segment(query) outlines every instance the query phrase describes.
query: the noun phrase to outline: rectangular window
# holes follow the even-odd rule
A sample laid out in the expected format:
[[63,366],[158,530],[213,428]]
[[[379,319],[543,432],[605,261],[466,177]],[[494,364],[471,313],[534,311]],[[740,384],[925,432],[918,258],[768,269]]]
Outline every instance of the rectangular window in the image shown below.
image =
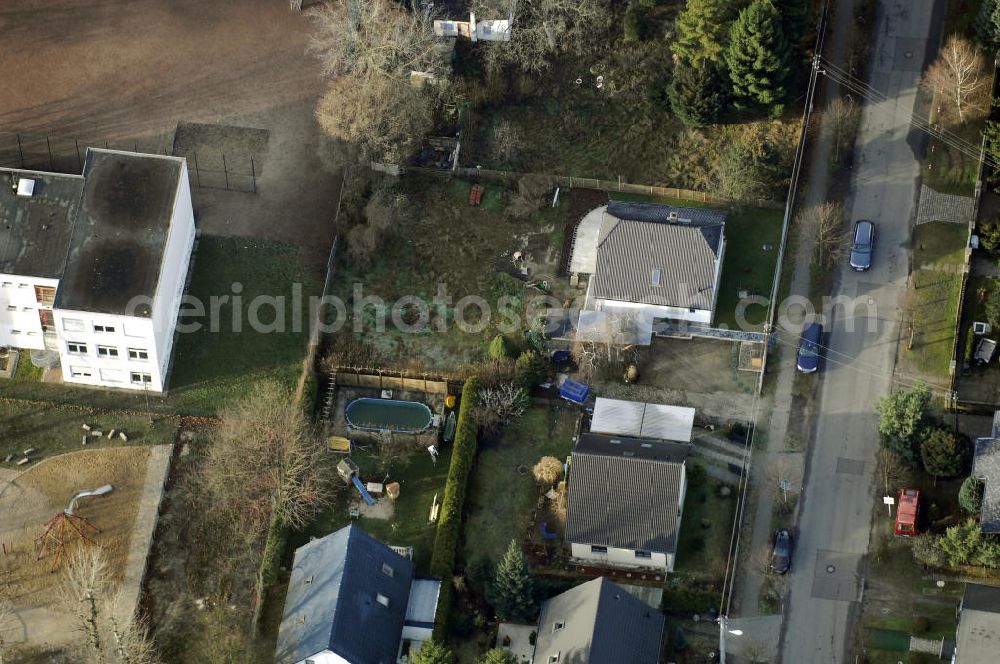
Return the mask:
[[377,593],[376,599],[379,604],[385,607],[389,607],[389,598],[381,593]]
[[21,331],[17,329],[12,329],[11,332],[14,335],[20,335],[21,333]]
[[652,555],[650,551],[637,550],[635,553],[635,558],[646,559],[651,559]]
[[386,576],[391,577],[390,578],[394,576],[394,570],[388,563],[382,563],[382,571]]
[[106,325],[102,325],[94,324],[93,328],[94,332],[109,333],[114,333],[116,330],[114,326]]
[[555,621],[552,626],[552,631],[553,633],[563,629],[565,626],[565,622],[563,621]]
[[63,318],[63,329],[69,331],[84,331],[84,322],[79,319],[67,318]]
[[148,353],[146,349],[134,348],[129,348],[128,353],[129,359],[134,360],[148,360]]
[[2,281],[2,286],[6,288],[10,288],[13,287],[13,282],[8,281],[4,281],[3,283]]
[[558,664],[560,658],[560,654],[558,651],[557,653],[550,655],[549,659],[548,660],[549,664]]
[[7,308],[8,311],[15,311],[17,310],[17,306],[15,305],[8,305]]
[[149,373],[135,372],[130,372],[130,379],[132,384],[147,384],[151,383],[151,376]]
[[124,378],[124,372],[116,369],[100,369],[100,376],[103,381],[117,383],[123,382]]
[[604,554],[608,553],[608,548],[606,546],[592,545],[591,548],[591,553]]
[[37,332],[35,331],[28,331],[27,334],[29,336],[37,336]]
[[36,302],[40,304],[50,306],[53,304],[56,291],[55,287],[34,286]]
[[19,283],[18,286],[18,288],[28,288],[29,284],[25,283]]
[[31,307],[22,307],[22,312],[29,312],[33,310]]
[[71,376],[75,378],[88,378],[92,376],[90,368],[76,367],[70,366],[70,372]]
[[119,358],[119,352],[116,347],[97,345],[97,353],[98,357],[107,358]]
[[86,355],[88,351],[86,343],[67,342],[67,351],[72,354]]

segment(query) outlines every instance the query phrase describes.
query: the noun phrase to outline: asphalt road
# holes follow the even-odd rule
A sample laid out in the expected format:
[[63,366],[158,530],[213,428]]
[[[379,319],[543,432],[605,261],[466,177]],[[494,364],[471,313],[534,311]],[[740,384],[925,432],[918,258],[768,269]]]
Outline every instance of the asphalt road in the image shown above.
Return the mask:
[[[834,295],[849,299],[857,306],[837,307],[828,317],[827,352],[815,431],[810,447],[782,643],[782,661],[789,664],[853,661],[853,620],[862,597],[864,558],[867,554],[873,505],[881,500],[873,491],[874,456],[877,446],[875,402],[889,391],[900,330],[898,322],[909,266],[909,243],[920,169],[915,149],[920,137],[911,132],[911,115],[915,105],[918,81],[929,47],[936,48],[937,41],[931,39],[935,0],[893,0],[880,2],[875,48],[870,66],[872,86],[885,94],[888,101],[864,105],[853,176],[851,219],[868,218],[877,223],[878,239],[871,271],[855,274],[844,262]],[[793,344],[797,341],[787,333],[782,340]]]

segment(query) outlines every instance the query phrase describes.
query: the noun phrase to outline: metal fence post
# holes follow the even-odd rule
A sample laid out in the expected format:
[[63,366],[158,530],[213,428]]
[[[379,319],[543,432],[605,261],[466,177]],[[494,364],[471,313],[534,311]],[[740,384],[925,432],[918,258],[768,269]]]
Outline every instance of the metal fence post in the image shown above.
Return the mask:
[[255,165],[253,155],[250,155],[251,174],[252,180],[253,193],[257,193],[256,181],[255,170]]
[[200,170],[198,164],[197,155],[196,150],[192,152],[196,177],[197,186],[201,188],[200,174]]
[[46,141],[48,153],[50,167],[49,168],[50,172],[54,170],[53,157],[51,147],[50,139],[48,135],[46,135]]
[[226,189],[229,190],[229,183],[227,165],[225,155],[223,152],[221,155],[222,157],[224,174],[225,178]]
[[19,132],[15,134],[18,146],[20,161],[20,167],[23,169],[25,166],[24,162],[23,149],[21,141]]

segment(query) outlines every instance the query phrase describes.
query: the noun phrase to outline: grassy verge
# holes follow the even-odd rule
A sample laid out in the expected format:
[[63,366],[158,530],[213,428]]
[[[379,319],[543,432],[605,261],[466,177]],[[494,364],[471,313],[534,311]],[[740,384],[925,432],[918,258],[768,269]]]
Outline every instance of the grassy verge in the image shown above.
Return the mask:
[[968,231],[966,225],[946,223],[919,224],[914,233],[914,270],[911,275],[908,297],[910,314],[913,322],[913,348],[907,352],[916,369],[931,378],[944,378],[948,376],[956,334],[955,324],[958,319],[962,281],[961,267],[963,263]]
[[[467,564],[475,560],[485,560],[496,563],[507,547],[511,539],[518,539],[520,534],[532,526],[531,515],[539,495],[539,489],[530,470],[542,456],[550,455],[562,459],[570,453],[575,427],[575,414],[567,408],[551,408],[537,406],[529,409],[519,421],[504,432],[501,439],[481,448],[477,465],[469,488],[468,511],[465,528],[464,556]],[[523,466],[529,470],[522,473],[517,470]]]
[[[84,407],[58,406],[47,403],[0,399],[0,430],[4,431],[0,439],[0,468],[15,468],[25,449],[34,448],[33,458],[94,447],[119,446],[125,444],[117,435],[111,440],[107,435],[113,430],[126,432],[129,445],[169,444],[173,442],[178,425],[177,417],[155,415],[152,420],[144,413],[109,411]],[[88,446],[82,447],[81,440],[86,431],[81,428],[84,423],[90,425],[94,431],[103,431],[102,438],[88,437]],[[15,455],[10,463],[2,463],[8,454]]]

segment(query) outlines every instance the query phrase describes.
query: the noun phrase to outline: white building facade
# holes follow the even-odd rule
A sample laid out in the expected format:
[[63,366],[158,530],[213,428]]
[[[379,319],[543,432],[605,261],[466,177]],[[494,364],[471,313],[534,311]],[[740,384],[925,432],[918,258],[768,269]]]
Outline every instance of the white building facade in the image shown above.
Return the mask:
[[[35,196],[12,200],[0,194],[5,216],[24,222],[8,228],[7,236],[0,235],[0,254],[18,258],[0,262],[0,269],[12,269],[22,274],[0,273],[0,345],[25,349],[58,351],[63,380],[67,383],[113,388],[162,392],[166,387],[178,315],[196,233],[187,167],[182,158],[88,149],[83,177],[8,171],[3,174],[14,182],[27,177],[36,178]],[[66,215],[48,225],[31,225],[40,212],[59,208]]]

